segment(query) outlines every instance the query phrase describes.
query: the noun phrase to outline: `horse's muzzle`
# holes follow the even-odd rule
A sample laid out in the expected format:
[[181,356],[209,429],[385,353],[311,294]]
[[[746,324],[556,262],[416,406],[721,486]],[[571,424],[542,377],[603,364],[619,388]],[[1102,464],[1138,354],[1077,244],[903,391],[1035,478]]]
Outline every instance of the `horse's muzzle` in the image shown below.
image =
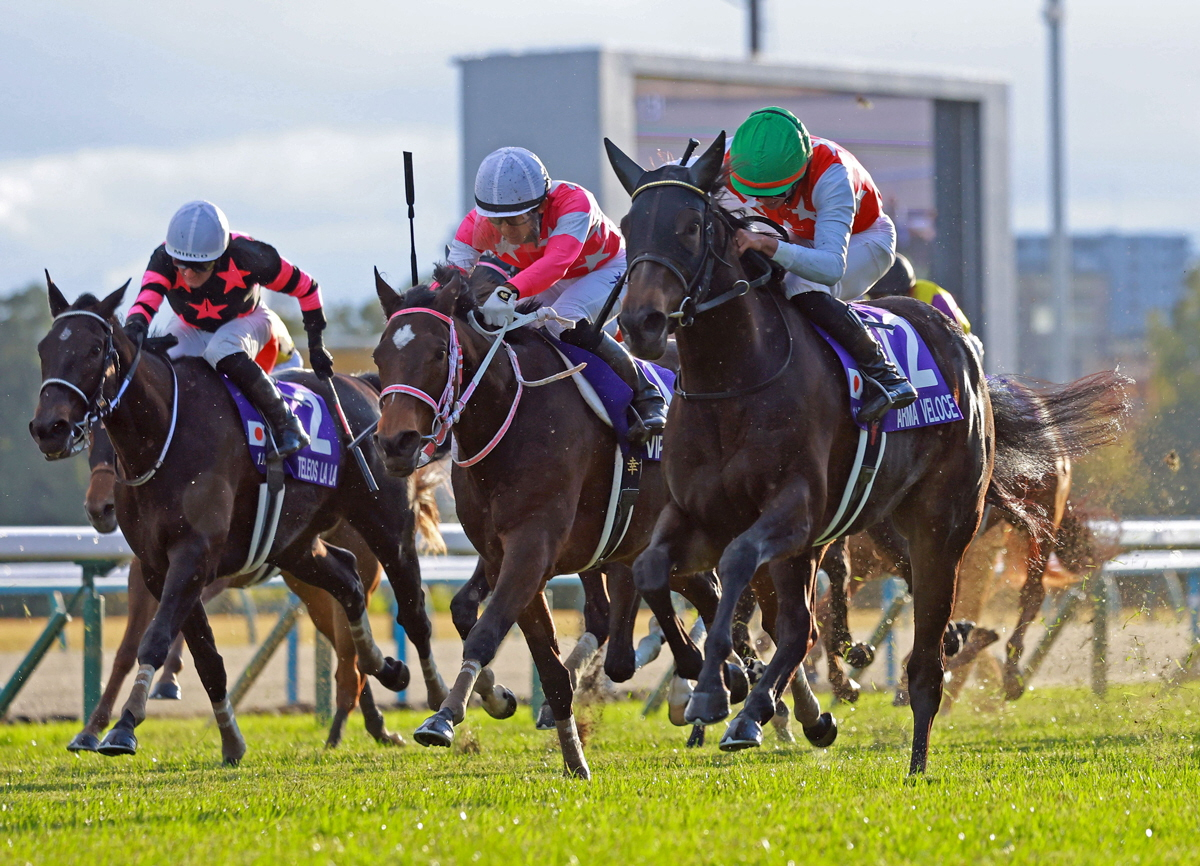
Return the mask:
[[73,455],[72,444],[73,425],[64,417],[44,416],[39,413],[29,424],[30,434],[47,460],[63,459]]
[[379,452],[382,457],[385,468],[390,475],[398,477],[408,477],[421,465],[423,438],[421,434],[413,429],[385,436],[376,433],[374,438]]
[[653,307],[645,307],[640,309],[623,311],[619,319],[621,330],[627,347],[634,356],[645,360],[656,360],[662,357],[667,345],[669,319],[664,313]]

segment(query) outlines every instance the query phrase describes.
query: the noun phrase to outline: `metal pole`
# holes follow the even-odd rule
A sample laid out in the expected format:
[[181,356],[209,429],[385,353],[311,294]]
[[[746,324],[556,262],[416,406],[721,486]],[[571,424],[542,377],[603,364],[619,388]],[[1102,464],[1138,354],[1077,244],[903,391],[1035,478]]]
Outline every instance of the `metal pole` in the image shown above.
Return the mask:
[[[393,637],[396,644],[396,659],[407,665],[407,641],[405,629],[397,620],[398,606],[393,597],[391,608],[393,620]],[[398,705],[407,706],[407,689],[396,693],[396,701]]]
[[1047,0],[1043,14],[1048,27],[1049,56],[1048,87],[1051,212],[1050,255],[1050,280],[1054,301],[1056,331],[1054,338],[1051,377],[1055,382],[1066,382],[1073,378],[1073,314],[1071,292],[1071,251],[1066,224],[1065,201],[1065,164],[1063,134],[1063,100],[1061,28],[1064,13],[1062,0]]
[[54,592],[54,610],[45,628],[0,693],[0,717],[3,717],[60,632],[70,620],[69,612],[84,592],[83,588],[77,591],[68,604],[64,605],[60,593]]
[[1101,570],[1096,570],[1088,582],[1092,594],[1093,606],[1093,644],[1092,689],[1095,696],[1104,697],[1107,689],[1108,618],[1109,600],[1106,583],[1106,577]]
[[229,693],[229,701],[236,708],[271,659],[281,643],[286,639],[289,645],[287,680],[287,695],[289,703],[295,703],[295,657],[292,644],[296,633],[296,624],[302,609],[300,599],[294,595],[289,594],[287,605],[274,626],[248,663]]
[[333,649],[331,643],[318,629],[315,633],[314,659],[315,665],[315,715],[319,721],[326,722],[332,718],[333,697],[332,664]]
[[1192,571],[1188,575],[1188,589],[1187,604],[1190,612],[1191,630],[1192,637],[1194,642],[1200,642],[1200,572]]
[[759,56],[761,49],[761,15],[760,0],[747,0],[748,8],[748,46],[751,59],[755,59]]
[[896,578],[891,578],[885,581],[883,588],[882,606],[885,612],[877,632],[886,629],[884,639],[885,661],[885,685],[889,688],[895,688],[898,682],[897,642],[894,632],[895,621],[903,605],[897,603],[897,598],[903,598],[906,593],[897,591]]
[[112,568],[112,563],[81,562],[83,588],[82,611],[84,634],[83,718],[88,720],[100,700],[103,669],[103,620],[105,612],[104,598],[95,589],[94,578]]
[[1066,592],[1051,622],[1047,625],[1045,634],[1028,658],[1025,668],[1021,673],[1022,680],[1028,684],[1048,655],[1055,641],[1060,635],[1063,627],[1073,615],[1083,596],[1078,590],[1072,589]]
[[[293,706],[299,702],[298,664],[299,644],[299,624],[294,618],[287,634],[286,696],[288,705]],[[298,604],[299,598],[293,597]]]
[[241,588],[239,593],[247,626],[249,644],[253,646],[258,643],[257,630],[257,611],[255,603],[249,590]]

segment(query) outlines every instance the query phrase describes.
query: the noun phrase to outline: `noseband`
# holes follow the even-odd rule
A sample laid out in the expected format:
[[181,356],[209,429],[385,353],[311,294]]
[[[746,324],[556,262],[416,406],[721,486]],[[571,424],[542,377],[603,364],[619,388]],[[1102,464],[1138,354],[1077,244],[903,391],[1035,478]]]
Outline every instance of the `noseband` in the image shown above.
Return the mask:
[[630,261],[622,281],[630,275],[636,266],[644,262],[656,263],[667,269],[684,287],[684,296],[677,310],[669,314],[669,318],[677,320],[682,328],[693,324],[695,316],[743,295],[751,289],[766,285],[772,277],[772,268],[769,262],[765,262],[764,274],[753,281],[737,280],[729,290],[716,297],[711,297],[713,272],[717,261],[729,267],[730,263],[722,259],[715,246],[715,224],[719,211],[711,205],[708,194],[699,187],[681,180],[665,179],[642,184],[632,192],[631,201],[647,190],[660,187],[680,187],[698,196],[700,200],[703,225],[704,245],[699,261],[693,268],[693,274],[689,279],[685,274],[684,267],[670,257],[651,252],[640,253]]
[[[79,421],[72,424],[67,457],[76,455],[86,447],[89,430],[95,422],[102,421],[116,410],[132,381],[141,361],[143,349],[138,345],[134,359],[117,390],[116,396],[109,401],[103,393],[111,375],[119,372],[120,358],[115,348],[113,326],[107,319],[93,312],[84,310],[65,311],[55,317],[54,321],[74,316],[88,316],[100,322],[105,328],[105,344],[103,365],[100,380],[91,398],[76,384],[64,379],[52,377],[43,380],[39,393],[49,385],[61,385],[82,398],[86,411]],[[117,481],[127,486],[140,486],[150,480],[161,466],[171,443],[176,424],[178,400],[178,383],[173,364],[171,366],[173,381],[173,399],[170,425],[164,446],[154,466],[146,473],[133,480],[125,479],[114,469]]]

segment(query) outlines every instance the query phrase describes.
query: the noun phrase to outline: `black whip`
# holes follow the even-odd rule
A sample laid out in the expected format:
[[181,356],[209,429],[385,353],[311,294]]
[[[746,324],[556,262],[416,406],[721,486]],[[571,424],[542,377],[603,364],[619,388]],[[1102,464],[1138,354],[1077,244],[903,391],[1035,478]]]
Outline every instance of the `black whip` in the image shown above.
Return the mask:
[[415,214],[414,207],[415,197],[412,152],[405,151],[403,154],[405,191],[410,231],[410,248],[411,252],[410,259],[412,285],[416,285],[419,281],[417,255],[415,244]]

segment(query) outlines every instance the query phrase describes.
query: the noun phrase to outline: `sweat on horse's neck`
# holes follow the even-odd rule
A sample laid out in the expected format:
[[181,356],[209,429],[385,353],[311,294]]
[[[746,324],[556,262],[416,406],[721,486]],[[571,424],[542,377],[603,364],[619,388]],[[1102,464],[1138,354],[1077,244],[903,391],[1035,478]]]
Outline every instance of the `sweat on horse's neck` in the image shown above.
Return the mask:
[[[149,470],[159,456],[167,435],[171,420],[172,396],[172,376],[167,361],[149,352],[144,352],[139,366],[117,409],[104,422],[109,435],[116,455],[120,458],[122,476],[133,478]],[[120,382],[132,363],[135,355],[135,348],[117,325],[114,335],[114,343],[120,358]]]

